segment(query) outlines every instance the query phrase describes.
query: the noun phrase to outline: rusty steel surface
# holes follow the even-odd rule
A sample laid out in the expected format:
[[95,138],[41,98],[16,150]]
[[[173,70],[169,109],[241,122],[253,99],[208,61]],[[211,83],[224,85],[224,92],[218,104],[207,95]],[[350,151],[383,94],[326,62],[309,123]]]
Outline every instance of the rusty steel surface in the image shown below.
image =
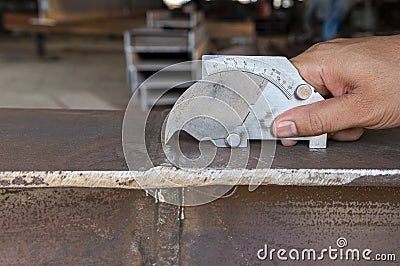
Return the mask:
[[[119,171],[128,170],[124,157],[121,143],[123,111],[73,111],[51,110],[1,109],[0,114],[1,125],[0,132],[2,143],[0,147],[1,161],[0,171],[35,171],[80,170],[94,171],[99,170],[110,170]],[[284,147],[278,144],[272,168],[281,169],[400,169],[400,128],[368,132],[358,142],[341,142],[329,141],[327,150],[309,150],[305,142],[293,147]],[[150,156],[156,165],[165,163],[165,157],[160,151],[161,147],[159,131],[161,122],[166,113],[156,112],[150,115],[146,133],[155,139],[147,147]],[[197,152],[194,148],[197,144],[191,139],[185,139],[182,150],[192,153]],[[221,155],[213,166],[221,166],[230,149],[221,149]],[[260,143],[252,142],[252,152],[256,155]],[[253,168],[256,162],[256,156],[249,161],[249,168]],[[137,120],[144,120],[145,114],[138,113]]]
[[[348,247],[364,249],[368,248],[377,252],[398,253],[400,246],[400,196],[398,188],[314,187],[263,187],[253,192],[248,192],[245,187],[241,187],[231,198],[221,199],[209,204],[192,208],[186,208],[181,238],[181,265],[261,265],[321,265],[321,261],[280,261],[276,257],[272,260],[260,261],[257,257],[257,251],[267,243],[270,249],[275,248],[293,249],[311,248],[318,250],[331,246],[337,248],[336,240],[341,237],[347,239]],[[328,259],[323,262],[332,265],[359,265],[352,261],[333,261]],[[376,262],[361,261],[360,265],[376,265]]]
[[0,194],[1,209],[0,228],[0,265],[58,265],[62,264],[71,265],[147,265],[156,260],[157,247],[155,243],[158,228],[155,219],[157,212],[156,206],[150,197],[146,198],[143,193],[132,193],[126,190],[51,189],[41,189],[37,190],[2,190]]
[[[231,197],[215,201],[206,205],[184,208],[184,220],[180,219],[179,207],[156,202],[139,190],[109,189],[70,189],[0,190],[1,209],[0,226],[0,265],[128,265],[174,265],[261,265],[255,253],[267,243],[272,248],[314,248],[318,250],[334,245],[338,237],[346,238],[351,248],[369,248],[375,252],[398,253],[400,246],[400,188],[358,187],[310,187],[264,186],[251,193],[245,187],[240,187]],[[343,265],[343,261],[325,260],[330,265]],[[261,264],[274,265],[281,264],[278,260],[266,261]],[[312,261],[300,263],[305,265],[322,263]],[[354,261],[347,264],[354,265]]]
[[20,170],[24,171],[75,170],[127,170],[122,150],[121,139],[121,127],[123,112],[111,111],[81,111],[4,109],[0,113],[0,119],[1,123],[0,134],[2,141],[0,148],[1,160],[0,171],[15,171]]

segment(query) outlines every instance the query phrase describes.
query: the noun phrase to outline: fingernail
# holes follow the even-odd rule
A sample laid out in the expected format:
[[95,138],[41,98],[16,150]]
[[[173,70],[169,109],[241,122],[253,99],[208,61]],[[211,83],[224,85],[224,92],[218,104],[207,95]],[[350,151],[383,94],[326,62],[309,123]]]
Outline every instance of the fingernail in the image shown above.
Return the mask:
[[295,137],[299,134],[297,134],[297,129],[295,123],[291,121],[282,121],[281,123],[280,121],[276,127],[275,132],[276,137],[280,138],[284,138]]

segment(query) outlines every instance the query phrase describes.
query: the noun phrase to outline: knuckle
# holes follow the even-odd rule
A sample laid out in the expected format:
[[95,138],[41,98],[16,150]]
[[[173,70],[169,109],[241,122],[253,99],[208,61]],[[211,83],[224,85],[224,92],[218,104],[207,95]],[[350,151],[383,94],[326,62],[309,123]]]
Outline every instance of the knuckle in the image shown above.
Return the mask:
[[348,39],[344,38],[336,38],[330,41],[327,42],[334,43],[340,43],[348,41]]
[[307,52],[314,52],[321,51],[329,49],[329,48],[331,45],[330,43],[326,42],[319,42],[321,43],[317,43],[313,45],[309,48],[308,47]]
[[319,49],[321,45],[321,43],[318,43],[314,44],[308,48],[305,52],[307,53],[311,53],[319,50]]

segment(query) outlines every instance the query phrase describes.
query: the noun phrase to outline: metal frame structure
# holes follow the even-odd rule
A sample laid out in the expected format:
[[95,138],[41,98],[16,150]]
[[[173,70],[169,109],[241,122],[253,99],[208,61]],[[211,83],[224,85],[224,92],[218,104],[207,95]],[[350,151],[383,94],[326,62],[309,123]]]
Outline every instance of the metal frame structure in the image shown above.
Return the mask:
[[[127,79],[134,94],[139,88],[139,96],[142,110],[146,111],[164,92],[170,88],[169,85],[200,79],[200,71],[195,64],[188,64],[182,67],[169,68],[170,74],[165,76],[165,79],[161,79],[154,82],[148,82],[142,86],[139,86],[144,80],[146,76],[144,73],[154,73],[169,66],[186,61],[199,60],[203,54],[207,53],[208,49],[208,40],[206,27],[202,14],[197,12],[191,15],[185,20],[180,18],[176,19],[172,17],[168,20],[165,12],[147,11],[147,28],[139,28],[124,32],[124,43],[127,68]],[[181,93],[175,95],[158,102],[158,104],[173,104]],[[151,55],[161,55],[156,59],[149,59],[145,57]],[[176,25],[174,29],[162,27]],[[163,59],[163,55],[168,55],[168,59]],[[159,21],[159,17],[164,18]],[[188,88],[183,86],[182,89]]]

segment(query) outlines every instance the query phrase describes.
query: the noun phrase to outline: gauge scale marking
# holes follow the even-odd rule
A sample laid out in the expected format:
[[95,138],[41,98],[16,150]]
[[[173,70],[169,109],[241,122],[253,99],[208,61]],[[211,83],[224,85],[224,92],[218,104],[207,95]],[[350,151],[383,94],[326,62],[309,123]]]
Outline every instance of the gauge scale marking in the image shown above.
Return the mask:
[[275,67],[271,66],[266,63],[252,58],[246,57],[237,56],[237,57],[228,56],[222,59],[211,57],[213,59],[206,59],[213,62],[212,69],[207,69],[207,75],[220,72],[232,70],[238,70],[246,72],[260,76],[266,79],[272,83],[284,93],[284,94],[289,100],[293,98],[294,92],[294,83],[292,79],[288,77],[280,71]]

